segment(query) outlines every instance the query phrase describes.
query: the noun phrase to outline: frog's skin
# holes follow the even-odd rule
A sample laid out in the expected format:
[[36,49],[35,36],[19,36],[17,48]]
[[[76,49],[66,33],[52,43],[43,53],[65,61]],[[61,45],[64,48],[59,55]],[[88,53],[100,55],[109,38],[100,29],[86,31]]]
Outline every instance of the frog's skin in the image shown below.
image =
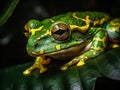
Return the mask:
[[43,73],[47,71],[47,68],[43,66],[45,65],[43,64],[49,64],[51,60],[51,57],[57,59],[62,59],[66,60],[66,59],[70,60],[69,62],[62,66],[61,66],[60,70],[65,70],[69,68],[71,66],[75,64],[78,66],[81,66],[85,64],[86,60],[93,58],[101,54],[107,50],[105,49],[119,47],[120,43],[120,20],[119,18],[113,19],[107,14],[99,12],[68,12],[70,13],[63,14],[46,19],[40,22],[39,20],[30,20],[25,26],[26,31],[28,31],[24,34],[28,37],[27,49],[28,55],[36,57],[36,60],[34,64],[23,72],[24,75],[28,75],[32,72],[31,71],[37,68],[41,69],[40,70],[40,73]]

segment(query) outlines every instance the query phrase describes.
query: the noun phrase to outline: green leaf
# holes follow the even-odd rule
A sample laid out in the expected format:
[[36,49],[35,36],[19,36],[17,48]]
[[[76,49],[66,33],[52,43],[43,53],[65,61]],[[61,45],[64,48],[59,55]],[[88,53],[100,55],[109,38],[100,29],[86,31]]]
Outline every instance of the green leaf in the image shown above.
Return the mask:
[[[94,90],[95,84],[97,77],[100,77],[105,76],[111,79],[120,80],[120,48],[116,48],[109,51],[91,60],[87,61],[85,65],[81,67],[78,67],[74,66],[69,69],[65,71],[60,71],[58,67],[57,67],[59,64],[59,61],[58,61],[51,63],[50,68],[48,68],[48,72],[43,74],[39,74],[39,70],[34,70],[30,76],[23,76],[22,72],[28,67],[32,65],[33,62],[27,63],[22,65],[16,66],[10,68],[2,69],[0,71],[0,90]],[[57,64],[58,62],[58,65],[55,64]]]
[[4,3],[6,3],[5,7],[6,6],[3,11],[1,15],[0,16],[0,26],[1,26],[6,22],[13,12],[15,8],[19,1],[20,0],[7,0],[9,1]]

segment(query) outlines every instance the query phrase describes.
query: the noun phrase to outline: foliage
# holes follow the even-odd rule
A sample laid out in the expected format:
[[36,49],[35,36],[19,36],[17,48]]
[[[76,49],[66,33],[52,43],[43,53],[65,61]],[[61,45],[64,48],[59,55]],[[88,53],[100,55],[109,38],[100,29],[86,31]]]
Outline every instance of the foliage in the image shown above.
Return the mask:
[[[112,79],[119,80],[120,80],[120,48],[115,48],[117,49],[113,49],[97,57],[92,60],[87,61],[85,65],[81,67],[78,67],[74,66],[69,69],[66,71],[60,71],[58,67],[59,64],[58,63],[57,61],[53,63],[52,62],[52,67],[47,73],[41,74],[40,75],[39,70],[34,70],[30,76],[23,76],[22,72],[28,67],[32,64],[32,62],[24,64],[24,65],[15,66],[13,67],[0,70],[0,81],[1,79],[0,85],[1,85],[0,89],[3,90],[9,89],[11,90],[15,89],[16,90],[30,90],[28,89],[35,90],[94,90],[95,84],[97,77],[100,77],[105,76]],[[58,65],[56,65],[57,63]],[[54,68],[56,69],[53,69]]]

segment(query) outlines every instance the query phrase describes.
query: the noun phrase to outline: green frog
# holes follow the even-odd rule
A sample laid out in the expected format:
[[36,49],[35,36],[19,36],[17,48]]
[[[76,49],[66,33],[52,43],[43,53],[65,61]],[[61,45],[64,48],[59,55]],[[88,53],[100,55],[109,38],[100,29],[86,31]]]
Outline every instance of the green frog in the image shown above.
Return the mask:
[[40,71],[40,73],[43,73],[47,71],[47,68],[44,66],[51,62],[51,58],[63,60],[69,60],[68,63],[67,63],[60,67],[60,70],[66,70],[71,66],[75,65],[79,66],[83,66],[86,62],[88,60],[97,56],[98,56],[106,51],[107,49],[119,47],[120,45],[120,18],[118,18],[112,19],[108,14],[100,12],[68,12],[68,13],[60,15],[45,19],[46,20],[41,21],[34,19],[28,21],[25,25],[25,31],[26,29],[25,35],[28,39],[27,46],[26,46],[28,54],[31,56],[35,57],[35,63],[30,67],[23,72],[24,75],[29,75],[34,69],[38,68]]

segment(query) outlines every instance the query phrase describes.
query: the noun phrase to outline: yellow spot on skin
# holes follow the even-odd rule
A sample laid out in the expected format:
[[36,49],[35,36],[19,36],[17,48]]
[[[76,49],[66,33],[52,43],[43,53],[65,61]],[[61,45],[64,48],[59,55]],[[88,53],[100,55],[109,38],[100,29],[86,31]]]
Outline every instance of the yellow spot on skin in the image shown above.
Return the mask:
[[49,30],[47,30],[45,34],[51,35],[51,31]]
[[56,49],[58,50],[62,50],[61,49],[60,45],[56,45]]
[[40,26],[39,28],[34,29],[30,29],[31,35],[34,35],[36,31],[40,31],[44,26]]
[[86,19],[81,18],[76,15],[76,13],[74,13],[73,12],[72,17],[78,20],[79,20],[83,21],[87,24],[83,26],[71,25],[70,26],[71,30],[78,30],[83,33],[87,31],[87,30],[90,26],[90,25],[92,22],[94,26],[97,25],[105,23],[104,22],[109,20],[109,16],[106,16],[99,20],[99,19],[94,20],[94,21],[89,18],[91,17],[87,15],[85,18]]
[[32,54],[36,54],[36,52],[31,52]]
[[113,26],[116,27],[120,27],[119,18],[117,18],[113,20],[109,23]]
[[79,58],[87,60],[89,58],[85,55],[81,55],[80,57],[79,55]]
[[106,39],[106,37],[105,37],[101,39],[99,38],[93,38],[93,40],[100,41],[102,42],[104,47],[106,47],[105,41]]
[[53,19],[49,19],[51,20],[49,21],[53,23],[55,21]]
[[104,22],[109,20],[110,18],[107,16],[103,17],[102,19],[98,20],[98,19],[94,21],[91,20],[91,21],[95,27],[96,24],[97,25],[105,23]]
[[91,21],[95,27],[96,24],[97,25],[105,23],[104,22],[109,20],[110,18],[107,16],[103,17],[103,18],[99,20],[100,19],[97,19],[94,21],[91,20]]
[[73,30],[77,30],[83,33],[88,29],[87,27],[83,27],[82,25],[82,27],[75,25],[70,25],[70,29]]
[[93,51],[93,55],[96,55],[95,51],[94,53]]
[[83,66],[85,64],[85,60],[89,59],[88,58],[86,55],[82,55],[78,57],[80,58],[80,60],[77,64],[77,66]]
[[71,30],[78,30],[84,33],[89,27],[90,25],[91,19],[90,21],[89,16],[86,16],[85,19],[84,19],[77,17],[76,13],[73,13],[72,17],[73,15],[73,18],[77,18],[75,19],[80,20],[86,22],[86,25],[82,26],[72,25],[70,25]]
[[111,44],[110,46],[111,48],[115,48],[120,47],[120,45],[118,44]]
[[40,54],[44,54],[44,50],[42,48],[40,51]]
[[80,44],[80,41],[78,41],[77,44]]
[[103,17],[100,21],[100,24],[103,24],[104,22],[109,20],[111,18],[108,16]]
[[99,25],[100,23],[100,21],[99,20],[95,20],[93,23],[94,27],[95,25]]
[[103,48],[99,47],[95,47],[91,46],[91,50],[92,49],[99,51],[99,50],[104,51]]
[[115,32],[119,32],[119,30],[120,32],[119,27],[111,27],[108,29]]
[[46,32],[47,33],[45,33],[39,37],[36,38],[34,42],[38,40],[46,35],[51,35],[51,33],[48,29]]
[[85,63],[83,59],[81,59],[77,64],[77,66],[83,66]]

